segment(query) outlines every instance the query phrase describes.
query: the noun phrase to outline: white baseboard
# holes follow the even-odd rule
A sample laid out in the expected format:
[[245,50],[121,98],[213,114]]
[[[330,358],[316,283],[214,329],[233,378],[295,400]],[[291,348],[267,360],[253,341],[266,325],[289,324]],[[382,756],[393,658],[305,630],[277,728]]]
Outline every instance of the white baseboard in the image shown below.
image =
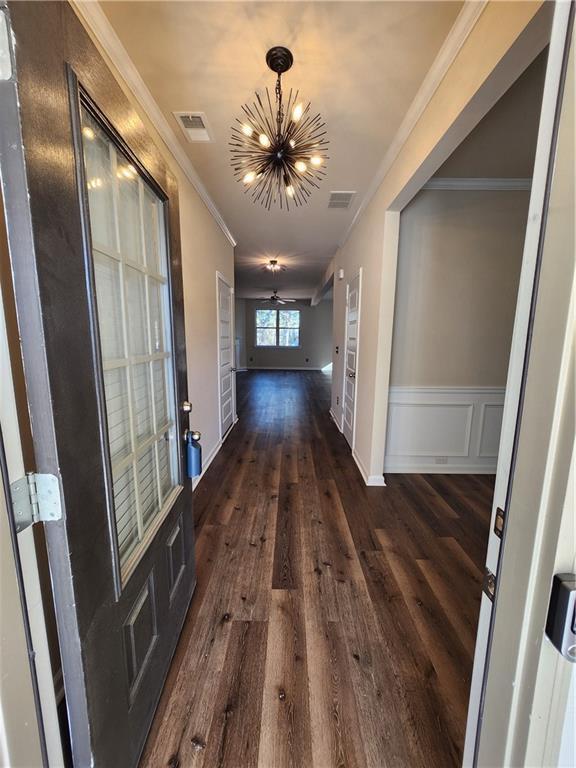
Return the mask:
[[367,486],[375,486],[382,487],[386,485],[384,475],[369,475],[363,465],[354,448],[352,451],[352,455],[357,466]]
[[[219,440],[214,447],[213,447],[205,458],[203,456],[202,465],[202,471],[200,475],[192,479],[192,489],[195,490],[198,484],[208,469],[210,465],[220,450],[223,444],[223,440]],[[228,434],[232,430],[229,430]],[[226,435],[224,439],[226,439]]]
[[297,367],[299,366],[250,366],[245,370],[255,370],[290,371],[319,371],[323,370],[319,367],[305,366]]
[[505,392],[504,387],[390,387],[385,465],[384,473],[435,473],[458,474],[463,473],[492,474],[496,471],[500,432]]

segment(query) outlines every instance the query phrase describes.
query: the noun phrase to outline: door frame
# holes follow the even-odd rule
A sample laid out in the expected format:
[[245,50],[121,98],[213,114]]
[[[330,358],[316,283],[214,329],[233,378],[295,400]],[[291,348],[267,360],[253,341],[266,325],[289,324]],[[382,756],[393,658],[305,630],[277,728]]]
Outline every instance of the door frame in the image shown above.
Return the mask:
[[[560,122],[567,97],[575,98],[570,88],[566,90],[569,56],[574,60],[574,3],[557,3],[552,31],[530,209],[539,213],[528,217],[525,257],[534,261],[532,286],[526,344],[522,354],[522,380],[514,433],[507,436],[510,443],[510,476],[506,492],[504,530],[494,570],[498,577],[491,615],[482,683],[482,693],[473,764],[524,764],[531,733],[531,714],[539,655],[545,622],[561,521],[574,445],[574,354],[573,341],[575,298],[573,253],[558,254],[551,267],[550,254],[544,258],[548,235],[565,210],[549,208],[554,195]],[[494,543],[491,528],[487,565],[493,569]],[[539,447],[540,461],[530,454],[530,445]],[[541,387],[547,387],[548,401],[540,402]],[[552,340],[544,339],[553,328]],[[569,201],[566,207],[574,215]],[[556,378],[546,381],[554,373]]]
[[346,308],[344,322],[344,337],[345,341],[343,370],[344,372],[342,390],[342,432],[344,432],[344,426],[345,412],[344,408],[345,402],[346,376],[346,365],[348,346],[348,331],[349,297],[350,284],[357,278],[359,286],[358,291],[358,309],[357,332],[356,365],[355,388],[353,416],[352,443],[350,447],[354,458],[357,463],[359,462],[355,453],[356,429],[358,377],[360,351],[360,332],[362,300],[362,280],[363,268],[359,267],[346,284]]
[[[10,342],[3,295],[10,292],[10,286],[2,284],[0,292],[0,378],[2,382],[0,402],[0,536],[3,581],[2,618],[4,628],[1,658],[6,667],[0,695],[0,760],[3,765],[26,765],[63,766],[63,761],[53,675],[40,588],[40,579],[33,532],[31,526],[17,534],[13,518],[10,484],[24,476],[24,462],[10,349]],[[3,204],[0,195],[0,238],[3,238]]]
[[[216,275],[217,344],[217,369],[218,403],[219,442],[222,443],[230,433],[233,427],[238,421],[236,406],[236,374],[237,364],[235,350],[235,311],[234,288],[224,274],[217,270]],[[222,433],[221,392],[220,381],[220,361],[221,347],[220,324],[219,285],[219,280],[223,282],[230,290],[230,310],[231,358],[231,367],[233,376],[232,395],[232,424],[225,434]]]

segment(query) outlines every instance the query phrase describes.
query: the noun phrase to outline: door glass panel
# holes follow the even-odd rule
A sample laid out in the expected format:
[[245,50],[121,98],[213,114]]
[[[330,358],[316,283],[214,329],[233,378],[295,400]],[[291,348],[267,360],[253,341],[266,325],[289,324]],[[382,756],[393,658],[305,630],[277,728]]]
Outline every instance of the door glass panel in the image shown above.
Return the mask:
[[134,166],[122,161],[118,157],[117,162],[117,178],[120,182],[116,185],[118,192],[118,214],[120,245],[124,258],[141,264],[145,264],[145,254],[142,242],[142,220],[140,208],[140,192],[142,185]]
[[126,284],[128,324],[129,351],[131,355],[145,355],[148,351],[146,317],[145,274],[129,266],[125,266]]
[[82,130],[92,242],[95,287],[108,436],[108,449],[112,472],[114,514],[121,573],[124,582],[146,548],[159,522],[167,513],[180,483],[171,336],[171,320],[164,204],[89,112],[82,107]]
[[96,129],[91,121],[87,120],[83,125],[83,137],[86,180],[88,192],[93,248],[98,248],[106,252],[115,250],[116,240],[116,233],[113,200],[112,200],[115,188],[109,142],[103,132]]
[[110,455],[113,462],[126,457],[131,453],[131,443],[128,389],[126,378],[127,372],[125,366],[104,371],[104,385],[106,396],[108,431],[108,435]]
[[95,250],[94,255],[94,267],[96,283],[99,287],[100,317],[100,338],[103,357],[108,360],[124,357],[124,342],[122,330],[121,307],[121,287],[120,264],[117,260]]

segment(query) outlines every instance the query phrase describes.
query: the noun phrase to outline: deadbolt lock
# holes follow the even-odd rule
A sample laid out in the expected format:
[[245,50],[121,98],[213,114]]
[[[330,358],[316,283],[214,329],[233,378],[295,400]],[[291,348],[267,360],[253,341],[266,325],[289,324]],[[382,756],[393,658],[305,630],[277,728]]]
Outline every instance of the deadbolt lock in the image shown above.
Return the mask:
[[183,412],[186,413],[190,413],[192,410],[192,405],[189,401],[185,400],[184,402],[183,400],[181,407]]

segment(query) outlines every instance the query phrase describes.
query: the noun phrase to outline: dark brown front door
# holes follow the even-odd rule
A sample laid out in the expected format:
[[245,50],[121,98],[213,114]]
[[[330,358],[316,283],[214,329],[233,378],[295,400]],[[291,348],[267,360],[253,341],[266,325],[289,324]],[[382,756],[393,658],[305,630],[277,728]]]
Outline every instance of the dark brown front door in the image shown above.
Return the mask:
[[55,475],[60,483],[63,519],[45,524],[75,765],[128,768],[137,764],[195,584],[190,480],[186,477],[182,436],[188,417],[182,406],[187,397],[177,189],[151,137],[67,3],[14,3],[3,9],[11,31],[11,64],[0,83],[0,165],[36,459],[38,472]]

